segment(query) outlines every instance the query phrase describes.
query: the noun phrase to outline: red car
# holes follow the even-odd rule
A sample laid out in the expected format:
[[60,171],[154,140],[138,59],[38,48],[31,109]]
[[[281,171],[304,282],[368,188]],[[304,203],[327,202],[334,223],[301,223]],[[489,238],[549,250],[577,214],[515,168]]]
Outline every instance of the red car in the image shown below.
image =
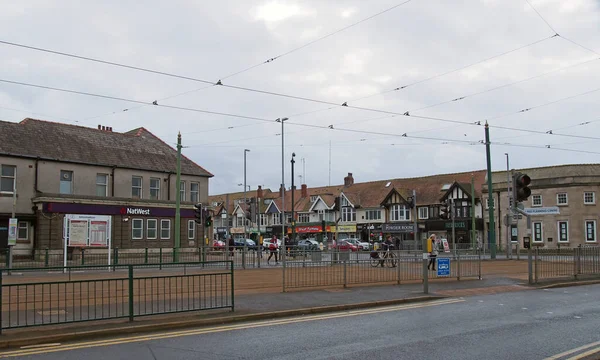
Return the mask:
[[216,240],[214,241],[213,242],[213,248],[214,250],[218,250],[222,251],[225,250],[225,242],[220,240]]
[[345,240],[338,242],[336,248],[340,251],[350,251],[354,252],[358,251],[358,247],[355,245]]

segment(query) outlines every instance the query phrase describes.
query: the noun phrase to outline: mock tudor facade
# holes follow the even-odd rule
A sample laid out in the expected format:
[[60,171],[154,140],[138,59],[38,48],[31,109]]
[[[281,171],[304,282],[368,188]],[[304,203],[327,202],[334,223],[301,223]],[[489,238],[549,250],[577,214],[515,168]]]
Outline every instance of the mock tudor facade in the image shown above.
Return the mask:
[[111,127],[90,128],[31,119],[26,119],[18,123],[0,121],[0,162],[1,170],[0,207],[0,245],[7,246],[7,226],[13,207],[13,196],[16,189],[16,216],[18,220],[18,236],[15,255],[30,255],[33,251],[43,249],[58,250],[63,248],[65,238],[72,247],[106,248],[109,240],[113,247],[124,249],[152,247],[174,247],[175,203],[176,195],[182,199],[181,222],[181,247],[197,247],[202,243],[204,229],[194,222],[193,203],[208,201],[208,180],[213,175],[186,157],[182,157],[182,173],[180,186],[176,185],[176,151],[143,127],[124,133],[113,132]]

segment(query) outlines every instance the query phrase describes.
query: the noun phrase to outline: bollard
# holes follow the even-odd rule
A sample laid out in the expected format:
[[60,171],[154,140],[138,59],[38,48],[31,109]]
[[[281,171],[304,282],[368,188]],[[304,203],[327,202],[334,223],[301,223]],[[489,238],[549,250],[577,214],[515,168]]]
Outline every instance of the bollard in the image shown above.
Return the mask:
[[145,256],[144,263],[147,264],[148,264],[148,249],[146,246],[145,251]]
[[460,253],[457,253],[457,280],[460,281],[461,273]]
[[84,253],[85,255],[85,250],[83,247],[81,250],[81,264],[82,266],[85,265],[85,258]]
[[47,269],[49,266],[49,250],[47,247],[45,250],[45,262],[44,264]]
[[163,255],[162,248],[163,247],[159,248],[159,270],[162,270]]
[[174,247],[172,250],[172,261],[173,263],[177,262],[176,259],[177,261],[177,256],[176,251],[177,253],[177,248]]
[[133,265],[129,265],[128,268],[128,287],[129,297],[128,301],[129,307],[129,320],[131,323],[134,319],[134,280],[133,269]]
[[246,254],[247,248],[245,245],[242,249],[242,268],[245,269],[246,269]]
[[535,268],[534,275],[535,276],[534,280],[537,285],[538,282],[538,274],[539,270],[538,266],[538,262],[539,248],[536,248],[535,251],[534,268]]
[[344,260],[343,263],[343,287],[346,288],[347,288],[347,261]]

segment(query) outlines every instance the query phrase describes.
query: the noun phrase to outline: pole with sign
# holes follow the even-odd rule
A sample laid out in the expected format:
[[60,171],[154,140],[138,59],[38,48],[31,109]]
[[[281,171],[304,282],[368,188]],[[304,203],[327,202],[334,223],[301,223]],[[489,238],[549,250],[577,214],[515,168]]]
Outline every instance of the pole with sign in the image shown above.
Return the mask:
[[[13,201],[12,208],[11,219],[9,219],[9,227],[8,240],[9,252],[8,256],[9,256],[8,273],[10,276],[10,269],[12,269],[13,263],[13,248],[16,244],[18,227],[18,219],[16,219],[16,214],[17,192],[16,181],[14,179],[13,192]],[[16,168],[15,170],[15,178],[16,180]]]

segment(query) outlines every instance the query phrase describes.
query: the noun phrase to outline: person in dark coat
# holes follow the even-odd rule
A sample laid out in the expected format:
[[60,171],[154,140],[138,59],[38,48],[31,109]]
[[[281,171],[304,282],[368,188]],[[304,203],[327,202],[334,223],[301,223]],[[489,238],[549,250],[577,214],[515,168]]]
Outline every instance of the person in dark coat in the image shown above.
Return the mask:
[[228,244],[229,248],[230,256],[234,256],[234,253],[235,243],[232,235],[229,235]]

